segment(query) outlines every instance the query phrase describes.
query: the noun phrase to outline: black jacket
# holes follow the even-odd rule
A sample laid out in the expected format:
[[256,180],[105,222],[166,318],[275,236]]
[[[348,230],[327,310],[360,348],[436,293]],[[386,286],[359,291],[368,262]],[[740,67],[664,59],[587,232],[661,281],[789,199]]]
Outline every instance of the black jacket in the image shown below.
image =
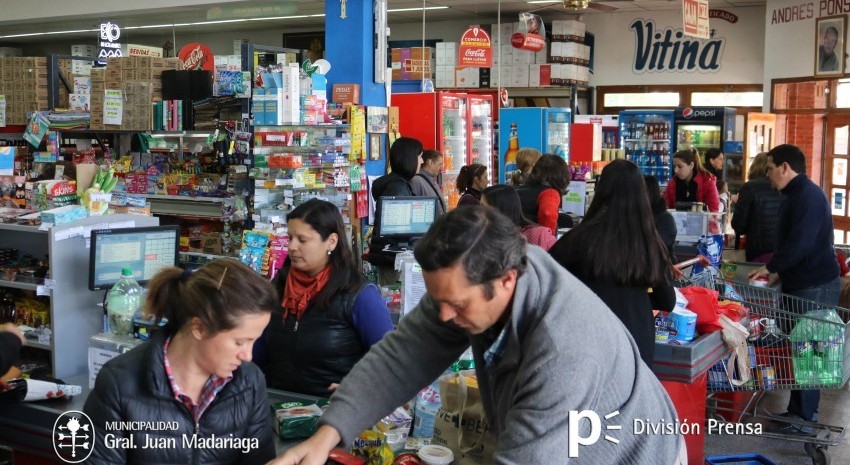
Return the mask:
[[413,196],[413,189],[410,181],[396,173],[390,173],[375,180],[372,185],[372,196],[375,201],[384,196]]
[[[86,400],[84,412],[93,420],[96,438],[93,453],[86,463],[91,465],[116,464],[164,465],[169,464],[229,464],[252,465],[265,463],[275,456],[270,410],[263,374],[254,363],[243,363],[233,374],[233,378],[218,394],[196,424],[190,411],[174,397],[164,367],[163,349],[164,336],[160,334],[128,353],[119,356],[106,363],[98,375],[94,389]],[[179,426],[177,431],[145,428],[135,431],[107,428],[106,421],[174,422]],[[193,448],[183,446],[184,436],[189,441],[196,432],[199,438],[232,438],[230,447]],[[108,434],[118,438],[133,436],[136,449],[110,447],[104,442]],[[175,438],[177,448],[143,448],[147,437],[152,440],[156,438]],[[250,438],[256,438],[258,447],[244,453],[240,446],[243,439],[250,449]]]
[[779,274],[784,291],[794,291],[807,289],[830,282],[838,277],[840,272],[833,246],[834,242],[833,220],[829,203],[824,192],[803,174],[799,174],[782,189],[782,202],[779,213],[779,223],[775,253],[767,265],[768,270]]
[[770,185],[769,179],[763,177],[746,182],[743,186],[734,210],[731,225],[737,235],[746,235],[746,260],[751,261],[765,254],[773,253],[775,247],[781,201],[781,194]]
[[670,254],[670,259],[675,260],[674,256],[673,249],[677,235],[677,230],[675,220],[669,212],[665,209],[654,213],[654,222],[659,235]]
[[533,223],[538,223],[538,196],[549,187],[547,187],[532,181],[528,181],[515,189],[520,199],[522,212],[523,216]]
[[20,351],[22,346],[20,338],[16,335],[8,332],[0,332],[0,376],[4,375],[13,365],[18,360]]
[[285,319],[283,309],[275,310],[262,338],[267,352],[268,363],[263,365],[269,387],[321,397],[329,397],[328,387],[333,383],[339,383],[366,352],[354,327],[353,318],[354,304],[359,294],[370,283],[364,282],[356,292],[338,293],[324,311],[316,310],[312,301],[299,320],[293,314]]

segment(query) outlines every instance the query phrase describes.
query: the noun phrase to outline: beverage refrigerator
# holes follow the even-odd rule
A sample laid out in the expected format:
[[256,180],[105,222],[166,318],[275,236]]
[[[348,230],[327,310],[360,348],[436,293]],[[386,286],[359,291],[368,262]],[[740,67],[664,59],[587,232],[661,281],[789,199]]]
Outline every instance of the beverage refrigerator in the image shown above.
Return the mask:
[[449,201],[449,206],[453,207],[457,203],[456,180],[459,170],[470,158],[469,148],[471,137],[469,133],[468,96],[462,93],[444,92],[428,92],[426,93],[404,93],[392,94],[391,105],[399,108],[399,129],[401,136],[415,138],[422,142],[424,149],[435,149],[443,155],[443,163],[442,188]]
[[675,110],[676,140],[675,151],[688,149],[692,147],[697,149],[704,165],[706,151],[711,148],[724,149],[724,142],[734,141],[736,109],[727,107],[680,107]]
[[643,174],[647,176],[655,176],[661,185],[665,185],[672,176],[672,157],[674,112],[670,110],[626,110],[619,113],[619,127],[620,143],[627,159],[635,163]]
[[619,119],[618,115],[574,115],[573,119],[573,123],[587,123],[600,125],[602,133],[601,149],[615,149],[619,148],[620,141],[619,134]]
[[504,184],[516,169],[516,152],[522,148],[535,148],[543,154],[550,154],[559,155],[569,162],[569,140],[570,134],[571,112],[569,108],[501,108],[499,112],[499,182]]
[[468,158],[466,164],[478,163],[487,167],[487,172],[492,183],[495,179],[495,171],[492,165],[493,155],[493,111],[494,105],[492,97],[488,95],[478,95],[468,94],[469,121],[468,124],[470,137],[468,145],[470,149]]

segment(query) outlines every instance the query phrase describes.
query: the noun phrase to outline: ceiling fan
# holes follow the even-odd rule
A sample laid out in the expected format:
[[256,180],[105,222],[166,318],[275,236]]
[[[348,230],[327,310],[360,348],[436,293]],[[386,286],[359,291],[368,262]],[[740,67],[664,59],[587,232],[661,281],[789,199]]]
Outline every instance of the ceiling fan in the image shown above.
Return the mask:
[[606,2],[601,4],[599,1],[587,0],[563,0],[562,5],[555,4],[549,5],[534,10],[531,12],[559,8],[561,7],[569,12],[577,13],[589,9],[593,9],[606,12],[615,11],[619,8],[605,4],[606,3],[625,2],[630,2],[634,0],[600,0]]

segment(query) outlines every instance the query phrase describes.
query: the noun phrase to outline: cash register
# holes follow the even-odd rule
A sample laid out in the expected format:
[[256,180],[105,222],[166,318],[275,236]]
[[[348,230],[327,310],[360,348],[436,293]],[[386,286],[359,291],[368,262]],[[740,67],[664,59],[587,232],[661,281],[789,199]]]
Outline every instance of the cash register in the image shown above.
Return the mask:
[[381,213],[375,234],[379,236],[385,244],[383,251],[397,253],[411,250],[417,241],[423,237],[436,218],[438,197],[397,197],[389,196],[379,198],[377,208]]

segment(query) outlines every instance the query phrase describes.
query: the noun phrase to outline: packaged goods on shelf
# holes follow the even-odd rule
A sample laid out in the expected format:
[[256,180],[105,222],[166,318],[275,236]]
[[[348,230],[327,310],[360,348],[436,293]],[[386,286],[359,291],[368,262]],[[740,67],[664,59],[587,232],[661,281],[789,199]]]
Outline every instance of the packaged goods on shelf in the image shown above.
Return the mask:
[[413,47],[411,48],[395,48],[391,49],[391,58],[392,76],[393,80],[419,80],[433,77],[433,71],[436,65],[433,54],[433,49],[429,47]]
[[552,35],[553,41],[564,41],[568,40],[580,42],[584,42],[584,39],[586,31],[586,26],[584,22],[573,20],[556,20],[552,22]]

